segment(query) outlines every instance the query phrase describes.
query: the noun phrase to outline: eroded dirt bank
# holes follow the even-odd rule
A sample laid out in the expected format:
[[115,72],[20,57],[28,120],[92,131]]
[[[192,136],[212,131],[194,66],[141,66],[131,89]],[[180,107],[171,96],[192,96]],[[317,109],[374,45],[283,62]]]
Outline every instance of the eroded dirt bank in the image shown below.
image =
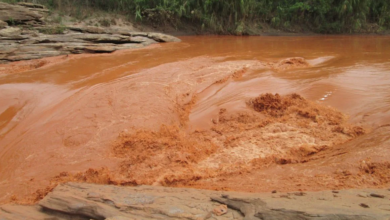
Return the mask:
[[[59,183],[69,181],[126,185],[143,184],[252,192],[340,189],[349,188],[380,188],[389,187],[389,110],[388,106],[390,90],[388,39],[379,37],[341,37],[273,38],[187,37],[180,43],[172,43],[131,51],[125,51],[108,56],[76,57],[60,64],[29,72],[1,75],[0,80],[0,147],[0,189],[2,202],[13,200],[29,203],[34,203]],[[338,44],[344,44],[344,49],[338,49]]]

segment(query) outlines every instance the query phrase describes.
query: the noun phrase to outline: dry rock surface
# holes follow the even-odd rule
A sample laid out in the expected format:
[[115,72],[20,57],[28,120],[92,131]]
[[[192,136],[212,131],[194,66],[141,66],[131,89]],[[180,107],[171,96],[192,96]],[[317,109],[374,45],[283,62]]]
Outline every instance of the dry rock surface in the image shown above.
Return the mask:
[[[9,204],[0,206],[0,220],[35,219],[76,219],[115,220],[168,219],[190,219],[194,220],[217,219],[271,220],[283,219],[324,220],[328,219],[351,220],[388,219],[390,215],[390,192],[386,190],[351,190],[297,193],[273,193],[253,194],[233,192],[220,192],[203,190],[176,188],[168,188],[151,186],[125,187],[79,183],[68,183],[59,186],[35,206],[26,206]],[[382,195],[381,198],[369,195]],[[224,209],[221,211],[215,212],[216,209]],[[361,193],[368,197],[360,197]]]
[[28,3],[22,3],[15,5],[0,2],[0,46],[2,49],[0,52],[0,63],[6,63],[14,61],[37,59],[47,57],[71,54],[90,53],[110,53],[117,50],[124,49],[140,48],[151,44],[165,42],[176,42],[181,41],[177,38],[172,36],[159,33],[136,32],[123,28],[106,28],[83,26],[65,26],[45,24],[44,17],[48,11],[44,6]]

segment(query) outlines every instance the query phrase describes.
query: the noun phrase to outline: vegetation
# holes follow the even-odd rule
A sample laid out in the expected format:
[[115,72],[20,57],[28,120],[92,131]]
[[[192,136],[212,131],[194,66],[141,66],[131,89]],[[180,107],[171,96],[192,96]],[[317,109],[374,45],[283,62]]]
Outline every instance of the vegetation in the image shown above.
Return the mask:
[[[71,8],[78,10],[82,10],[82,8],[88,8],[131,15],[135,19],[140,21],[155,22],[188,23],[190,22],[204,28],[210,29],[218,33],[225,33],[244,34],[249,32],[252,23],[260,29],[262,23],[279,29],[292,30],[296,27],[304,27],[309,30],[321,33],[345,33],[362,32],[366,30],[371,26],[376,26],[377,29],[386,30],[390,28],[390,0],[29,0],[37,3],[42,3],[53,9],[65,10]],[[22,0],[2,0],[8,2],[16,2]]]
[[65,32],[66,28],[66,27],[62,25],[59,25],[55,26],[42,28],[39,30],[41,33],[48,34],[63,34]]

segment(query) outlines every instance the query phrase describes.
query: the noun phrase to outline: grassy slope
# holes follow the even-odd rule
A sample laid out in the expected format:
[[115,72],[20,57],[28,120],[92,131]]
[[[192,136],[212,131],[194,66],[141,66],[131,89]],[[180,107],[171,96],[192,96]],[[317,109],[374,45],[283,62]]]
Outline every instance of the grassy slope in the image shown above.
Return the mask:
[[[256,34],[270,28],[299,33],[308,31],[319,33],[381,33],[390,29],[390,0],[384,0],[222,0],[96,0],[34,0],[34,2],[44,4],[50,8],[58,10],[65,14],[69,14],[81,18],[85,17],[85,9],[119,13],[127,16],[132,20],[151,24],[155,26],[170,25],[178,29],[182,29],[189,24],[196,27],[200,32],[204,31],[222,34]],[[1,0],[7,2],[17,2],[23,0]]]

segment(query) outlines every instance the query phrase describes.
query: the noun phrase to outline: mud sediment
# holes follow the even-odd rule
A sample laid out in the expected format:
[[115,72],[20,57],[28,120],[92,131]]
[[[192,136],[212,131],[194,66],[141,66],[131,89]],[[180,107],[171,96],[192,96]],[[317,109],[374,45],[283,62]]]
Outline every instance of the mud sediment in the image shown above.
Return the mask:
[[[18,143],[13,143],[13,137],[24,131],[24,121],[1,140],[8,147],[12,146],[12,150],[5,151],[2,158],[12,158],[12,161],[2,161],[4,175],[11,182],[2,184],[15,194],[11,199],[16,202],[29,204],[37,202],[61,182],[77,182],[135,186],[143,184],[221,190],[254,192],[338,189],[347,187],[354,188],[380,188],[388,186],[386,159],[378,160],[377,154],[386,156],[386,141],[359,146],[359,142],[370,139],[373,135],[386,137],[386,126],[371,133],[364,128],[350,123],[347,116],[335,109],[307,99],[298,94],[258,93],[234,102],[241,107],[226,105],[213,109],[212,117],[205,115],[200,118],[211,125],[192,129],[194,121],[190,119],[199,103],[208,101],[208,91],[233,83],[255,70],[268,70],[268,66],[259,61],[222,61],[218,58],[198,57],[193,59],[166,64],[144,70],[139,73],[83,90],[51,108],[45,109],[45,114],[28,116],[30,121],[48,120],[47,123],[35,124]],[[38,149],[28,148],[30,143],[42,143]],[[28,184],[23,192],[15,191],[22,184]],[[21,176],[17,178],[10,170],[15,170]],[[50,167],[49,171],[38,169],[44,166]],[[39,172],[32,178],[25,174]],[[361,160],[368,166],[363,168]],[[371,155],[375,160],[367,160]]]
[[158,131],[142,130],[121,133],[111,149],[111,156],[121,160],[118,166],[112,170],[104,169],[93,169],[75,174],[65,172],[52,179],[49,189],[37,192],[29,201],[39,201],[48,192],[59,183],[73,181],[80,182],[134,186],[139,185],[190,186],[198,181],[218,178],[246,173],[259,169],[278,165],[308,163],[317,154],[324,151],[331,152],[332,148],[364,134],[364,128],[348,124],[347,117],[337,110],[307,100],[297,94],[286,95],[272,94],[267,93],[246,101],[249,107],[246,112],[236,112],[231,114],[228,109],[221,109],[213,127],[208,130],[198,131],[190,133],[182,125],[162,126]]

